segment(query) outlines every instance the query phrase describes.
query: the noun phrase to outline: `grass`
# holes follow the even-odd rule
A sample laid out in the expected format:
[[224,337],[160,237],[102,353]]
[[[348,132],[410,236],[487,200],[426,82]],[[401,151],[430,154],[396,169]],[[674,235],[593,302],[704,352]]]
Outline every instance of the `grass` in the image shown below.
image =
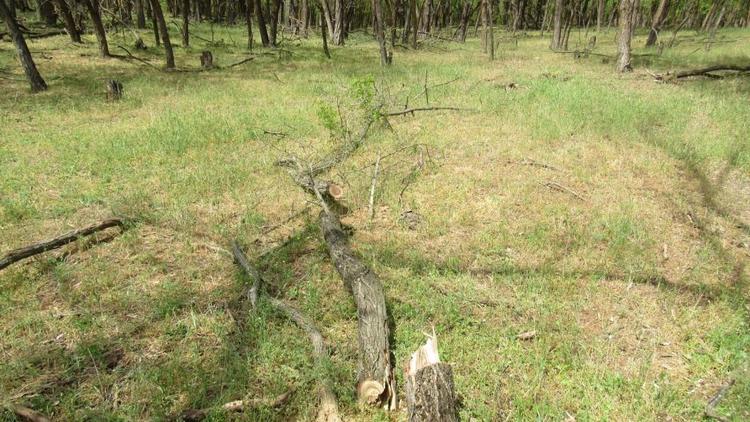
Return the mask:
[[[620,76],[598,56],[582,58],[548,52],[546,37],[499,35],[498,60],[489,63],[474,38],[465,44],[425,42],[418,52],[396,49],[393,67],[381,70],[374,42],[360,33],[325,60],[317,38],[284,41],[284,52],[264,54],[244,66],[208,72],[163,73],[137,64],[97,58],[92,36],[83,47],[72,47],[63,36],[30,43],[50,91],[29,95],[10,45],[0,43],[0,68],[13,79],[0,81],[0,250],[11,249],[114,214],[131,216],[136,222],[121,236],[50,253],[0,272],[0,396],[64,420],[163,420],[188,408],[211,407],[246,396],[273,398],[295,385],[293,399],[280,409],[258,408],[237,416],[213,412],[212,419],[279,420],[314,418],[316,376],[329,374],[346,420],[388,419],[384,413],[357,405],[353,387],[357,357],[355,308],[328,258],[311,214],[267,234],[263,230],[306,206],[308,199],[273,162],[285,156],[321,157],[337,145],[343,131],[356,132],[362,118],[358,105],[371,95],[391,109],[424,104],[423,85],[457,80],[429,91],[430,104],[472,108],[473,112],[433,112],[389,119],[392,129],[377,124],[360,151],[330,176],[345,188],[354,247],[382,278],[395,328],[393,341],[400,383],[402,364],[434,325],[444,360],[453,363],[463,419],[700,420],[706,403],[731,376],[738,381],[717,410],[735,420],[749,419],[747,264],[750,239],[750,122],[750,80],[742,77],[657,85],[643,68],[658,72],[724,61],[747,62],[750,50],[744,42],[718,44],[705,53],[692,32],[684,32],[677,46],[659,55],[636,47],[636,72]],[[270,293],[291,301],[316,321],[332,351],[329,363],[315,368],[308,342],[295,327],[263,303],[256,314],[244,313],[237,299],[244,279],[222,249],[235,237],[243,242],[264,272]],[[176,48],[178,66],[198,67],[200,50],[209,48],[221,66],[246,58],[242,27],[214,27],[215,46],[194,38],[191,48]],[[367,221],[367,198],[375,157],[417,143],[383,160],[374,221]],[[117,104],[105,101],[104,82],[112,77],[124,82],[126,96]],[[615,54],[612,31],[599,35],[598,53]],[[421,217],[412,231],[400,216],[408,208]],[[723,30],[720,40],[746,39],[747,31]],[[112,34],[111,44],[132,44],[130,35]],[[160,65],[159,48],[138,53]],[[211,40],[208,25],[194,25],[193,32]],[[566,187],[583,198],[544,186],[550,181]],[[518,333],[536,330],[532,341],[517,340]],[[555,168],[528,165],[528,158]],[[639,34],[633,45],[643,45],[646,34]]]

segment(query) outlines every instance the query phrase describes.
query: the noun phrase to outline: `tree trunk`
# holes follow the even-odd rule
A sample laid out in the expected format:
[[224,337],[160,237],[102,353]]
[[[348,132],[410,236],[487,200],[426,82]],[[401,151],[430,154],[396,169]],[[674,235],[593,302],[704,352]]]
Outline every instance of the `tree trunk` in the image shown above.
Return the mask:
[[247,42],[248,50],[253,51],[253,35],[252,22],[252,18],[253,0],[246,0],[246,8],[245,12],[247,31]]
[[98,41],[100,54],[102,58],[110,57],[106,35],[99,10],[98,0],[82,0],[85,6],[88,11],[93,24],[95,33]]
[[472,8],[471,1],[465,0],[463,4],[461,15],[459,23],[458,34],[458,40],[463,43],[465,42],[466,38],[466,34],[468,26],[468,22],[470,18]]
[[490,60],[494,60],[495,55],[494,48],[494,35],[493,20],[491,0],[483,0],[485,9],[486,23],[487,27],[484,29],[487,31],[485,35],[486,39],[486,47],[490,57]]
[[328,34],[330,35],[334,33],[334,28],[332,19],[329,5],[327,0],[320,0],[322,8],[323,13],[323,17],[324,23],[327,27]]
[[277,41],[278,33],[278,26],[280,18],[281,8],[281,0],[273,0],[273,7],[271,13],[271,20],[270,24],[271,28],[271,44],[274,48],[278,45]]
[[155,44],[157,47],[161,45],[159,28],[156,16],[153,12],[150,0],[143,0],[147,2],[148,9],[152,25],[155,40]]
[[[359,399],[366,404],[375,405],[383,404],[395,410],[397,397],[389,339],[390,335],[384,294],[382,285],[376,274],[356,257],[350,247],[347,236],[343,231],[337,217],[329,213],[321,212],[320,225],[331,259],[347,288],[352,295],[357,306],[359,347],[360,351],[357,390]],[[380,0],[373,0],[374,12],[376,16],[380,8],[375,4]]]
[[411,35],[412,39],[411,43],[412,49],[416,50],[418,46],[417,43],[417,11],[416,0],[410,0],[410,6],[411,25],[410,25],[412,33]]
[[27,45],[19,27],[16,21],[12,16],[4,0],[0,0],[0,16],[5,21],[8,31],[12,38],[20,61],[30,85],[32,92],[38,92],[46,90],[47,86],[37,69]]
[[145,0],[135,0],[136,4],[135,3],[136,11],[136,27],[140,29],[144,29],[146,26],[144,8],[143,1]]
[[158,24],[159,30],[165,50],[166,58],[166,69],[175,69],[175,63],[173,51],[168,32],[168,30],[161,7],[160,0],[150,0],[153,13]]
[[426,343],[413,354],[405,371],[406,383],[406,396],[409,422],[459,422],[458,409],[453,380],[452,367],[445,363],[440,362],[437,346],[437,340],[434,334],[428,338]]
[[660,0],[657,10],[653,16],[651,27],[648,38],[647,37],[646,47],[654,46],[657,40],[659,31],[661,30],[661,26],[667,16],[669,5],[669,0]]
[[620,0],[619,32],[617,41],[618,49],[618,57],[616,69],[620,72],[627,72],[632,70],[631,63],[631,42],[634,25],[634,20],[639,1],[637,0]]
[[81,35],[76,26],[75,21],[69,7],[65,0],[55,0],[59,15],[62,16],[65,27],[67,31],[72,42],[77,43],[82,43]]
[[334,27],[332,36],[334,45],[344,45],[344,36],[343,38],[345,24],[344,13],[344,4],[343,0],[336,0],[334,14],[335,12],[334,23]]
[[550,48],[554,50],[560,50],[563,45],[563,17],[565,6],[565,0],[556,0],[555,7],[553,22],[553,36]]
[[601,31],[602,24],[604,23],[604,19],[606,10],[606,1],[604,0],[598,0],[597,15],[597,32]]
[[182,32],[182,47],[189,47],[189,24],[190,4],[190,0],[182,0],[182,19],[183,23]]
[[380,0],[372,0],[373,11],[376,28],[375,30],[380,49],[381,66],[391,65],[391,57],[388,52],[387,49],[383,25],[382,5]]
[[301,32],[303,37],[306,38],[308,37],[308,29],[309,11],[309,7],[308,0],[301,0],[300,14],[299,12],[300,18],[299,18],[301,25]]
[[57,16],[55,12],[54,7],[51,0],[37,0],[37,10],[39,21],[43,22],[47,25],[52,26],[56,25],[57,21]]
[[267,29],[265,20],[265,16],[262,5],[261,0],[255,0],[255,12],[256,16],[262,43],[263,47],[269,47],[270,43]]

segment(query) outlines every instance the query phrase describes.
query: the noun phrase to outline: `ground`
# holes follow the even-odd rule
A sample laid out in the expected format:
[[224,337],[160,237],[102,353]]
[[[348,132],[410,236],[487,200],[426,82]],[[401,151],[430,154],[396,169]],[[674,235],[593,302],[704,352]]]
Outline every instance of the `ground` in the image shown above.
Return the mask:
[[[31,41],[31,49],[51,89],[30,95],[9,42],[0,45],[0,253],[115,215],[131,219],[123,233],[116,229],[0,271],[0,397],[62,420],[165,420],[187,409],[207,408],[245,397],[270,399],[294,388],[290,401],[278,408],[260,406],[240,414],[211,413],[212,420],[270,420],[313,419],[316,407],[315,381],[328,374],[346,420],[405,420],[405,413],[388,414],[356,404],[354,386],[357,357],[355,306],[329,260],[316,224],[317,207],[274,162],[291,154],[313,162],[361,128],[363,104],[394,111],[413,106],[453,106],[461,111],[431,111],[379,120],[358,152],[328,175],[344,188],[353,247],[382,278],[393,326],[397,379],[403,384],[402,364],[434,328],[443,360],[452,363],[464,420],[701,420],[707,402],[730,380],[736,381],[716,410],[732,420],[750,419],[748,264],[750,251],[750,79],[744,76],[657,84],[650,73],[723,62],[750,61],[749,32],[724,29],[708,52],[694,31],[679,34],[675,48],[644,50],[645,33],[635,37],[634,73],[614,73],[614,31],[601,33],[593,56],[550,52],[547,35],[498,33],[497,60],[489,61],[475,38],[461,44],[426,39],[417,52],[396,47],[393,67],[380,68],[375,42],[359,32],[329,60],[322,56],[319,37],[285,39],[279,51],[256,50],[255,61],[205,72],[163,72],[132,61],[97,58],[95,39],[75,47],[63,36]],[[293,303],[317,323],[331,351],[329,362],[315,366],[305,335],[265,302],[253,313],[239,299],[245,279],[226,250],[237,238],[267,279],[265,292]],[[193,47],[176,49],[178,67],[197,70],[201,50],[210,49],[221,67],[247,58],[242,27],[194,26]],[[106,101],[105,80],[121,80],[126,93],[120,102]],[[367,213],[373,163],[381,157],[372,221]],[[111,49],[133,45],[132,33],[110,34]],[[161,49],[134,53],[162,66]],[[587,46],[589,34],[571,34],[571,49]],[[533,330],[531,340],[517,337]]]

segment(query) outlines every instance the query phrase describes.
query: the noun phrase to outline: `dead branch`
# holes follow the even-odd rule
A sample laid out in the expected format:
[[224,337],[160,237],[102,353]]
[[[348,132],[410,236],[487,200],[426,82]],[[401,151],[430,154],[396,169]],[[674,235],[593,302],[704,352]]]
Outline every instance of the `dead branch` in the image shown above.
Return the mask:
[[582,201],[586,200],[579,194],[573,190],[556,182],[548,182],[550,181],[543,183],[543,185],[549,188],[560,192],[564,192],[568,193],[572,195],[576,198]]
[[238,66],[246,63],[251,61],[255,59],[255,57],[249,57],[242,60],[232,64],[231,64],[225,67],[228,68],[230,68]]
[[559,171],[559,169],[551,165],[539,162],[530,158],[525,158],[516,162],[517,163],[523,165],[533,166],[547,169],[555,171]]
[[123,50],[127,55],[127,57],[121,56],[114,56],[112,57],[121,58],[125,58],[125,59],[129,58],[135,60],[148,66],[154,69],[159,70],[163,70],[144,59],[138,57],[132,54],[129,50],[124,47],[120,45],[116,46]]
[[729,390],[735,382],[735,378],[732,378],[722,386],[716,394],[711,399],[708,403],[705,409],[705,416],[711,418],[724,422],[728,421],[729,419],[719,414],[716,410],[716,408]]
[[405,371],[406,381],[406,396],[408,412],[408,421],[413,422],[431,421],[444,422],[455,422],[459,421],[451,366],[441,362],[438,353],[436,337],[434,333],[429,336],[425,344],[421,346],[412,355]]
[[[251,399],[238,400],[226,403],[220,406],[221,409],[232,412],[241,412],[247,409],[264,406],[272,408],[278,408],[287,402],[295,390],[292,389],[278,396],[272,400],[259,398]],[[193,409],[187,410],[181,413],[178,419],[187,422],[199,422],[206,418],[213,408],[207,408],[205,409]]]
[[369,220],[372,221],[374,214],[374,200],[376,185],[377,178],[379,170],[381,158],[380,154],[379,154],[376,161],[372,179],[368,207],[368,212]]
[[381,404],[391,409],[395,409],[397,405],[397,396],[389,341],[390,333],[387,318],[387,312],[382,284],[376,274],[356,256],[350,247],[348,237],[342,229],[337,215],[320,212],[320,227],[332,261],[343,281],[355,300],[358,311],[358,334],[360,351],[357,390],[358,396],[362,402],[372,405]]
[[395,116],[409,114],[414,114],[415,112],[430,111],[448,110],[453,111],[477,111],[473,109],[466,108],[443,106],[445,107],[419,107],[411,108],[399,111],[388,112],[383,115],[388,116]]
[[10,404],[9,409],[23,420],[30,422],[51,422],[48,418],[39,412],[29,408],[22,406],[18,405]]
[[[268,297],[269,302],[277,309],[283,313],[304,331],[308,336],[313,346],[313,354],[317,364],[321,365],[328,355],[322,335],[312,321],[294,307],[276,298]],[[335,396],[327,380],[319,380],[319,397],[320,403],[317,420],[319,422],[341,422]],[[236,262],[240,265],[253,282],[245,296],[252,298],[254,293],[256,297],[262,283],[262,278],[259,273],[249,262],[247,258],[235,241],[233,247]],[[251,298],[251,305],[255,308],[255,302]]]
[[715,65],[703,68],[682,71],[674,73],[668,72],[664,74],[654,75],[654,78],[658,81],[668,81],[695,76],[717,77],[711,72],[730,71],[741,73],[750,72],[750,66],[743,66],[727,64],[722,64],[718,65]]
[[72,231],[56,238],[46,241],[33,244],[28,246],[13,250],[6,254],[0,261],[0,270],[1,270],[16,262],[35,255],[55,249],[59,248],[80,238],[106,229],[112,227],[124,227],[124,221],[117,218],[112,218],[90,226]]

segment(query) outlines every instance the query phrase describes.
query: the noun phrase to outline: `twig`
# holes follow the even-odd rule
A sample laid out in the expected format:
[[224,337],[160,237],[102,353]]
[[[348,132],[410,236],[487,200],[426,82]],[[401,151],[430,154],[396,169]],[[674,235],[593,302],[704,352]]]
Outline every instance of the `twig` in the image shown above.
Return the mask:
[[374,200],[376,185],[377,178],[379,170],[381,157],[379,153],[376,161],[371,184],[369,200],[368,211],[369,220],[372,221],[374,214]]
[[244,64],[255,59],[255,57],[249,57],[247,58],[242,60],[238,62],[226,66],[226,68],[230,68]]
[[706,417],[713,418],[722,422],[728,421],[729,419],[719,414],[716,410],[716,408],[724,397],[728,391],[731,386],[735,383],[735,379],[732,378],[722,386],[716,394],[711,399],[708,403],[706,407],[704,412]]
[[[154,69],[159,70],[163,70],[158,67],[145,60],[133,55],[131,52],[124,47],[120,45],[116,46],[124,51],[125,51],[129,58],[133,59],[146,65]],[[116,57],[118,56],[113,56]]]
[[[257,398],[232,401],[220,406],[223,410],[234,412],[241,412],[249,408],[254,408],[262,406],[266,406],[272,408],[278,408],[288,401],[296,389],[293,388],[288,391],[278,396],[272,400]],[[181,413],[178,419],[187,422],[199,422],[206,418],[212,409],[210,408],[203,409],[195,409],[187,410]]]
[[120,219],[114,218],[105,220],[99,223],[83,228],[75,230],[53,239],[10,251],[0,261],[0,270],[1,270],[16,262],[32,256],[58,248],[75,241],[80,237],[87,236],[111,227],[124,227],[124,221]]
[[449,110],[454,111],[476,111],[473,109],[464,108],[456,107],[444,107],[421,107],[411,108],[399,111],[388,112],[383,115],[390,116],[395,116],[407,114],[413,114],[414,112],[429,111]]
[[543,168],[556,171],[559,171],[559,169],[551,165],[539,162],[536,161],[530,158],[525,158],[517,162],[517,163],[523,165],[534,166]]
[[249,300],[254,309],[256,306],[258,297],[261,286],[261,277],[257,270],[252,266],[250,264],[246,256],[240,247],[236,239],[232,244],[232,252],[236,263],[249,275],[252,280],[252,284],[246,291],[245,295]]
[[582,201],[586,200],[579,194],[573,190],[556,182],[551,182],[547,181],[543,185],[551,189],[556,190],[562,192],[566,192],[572,195],[578,199]]

